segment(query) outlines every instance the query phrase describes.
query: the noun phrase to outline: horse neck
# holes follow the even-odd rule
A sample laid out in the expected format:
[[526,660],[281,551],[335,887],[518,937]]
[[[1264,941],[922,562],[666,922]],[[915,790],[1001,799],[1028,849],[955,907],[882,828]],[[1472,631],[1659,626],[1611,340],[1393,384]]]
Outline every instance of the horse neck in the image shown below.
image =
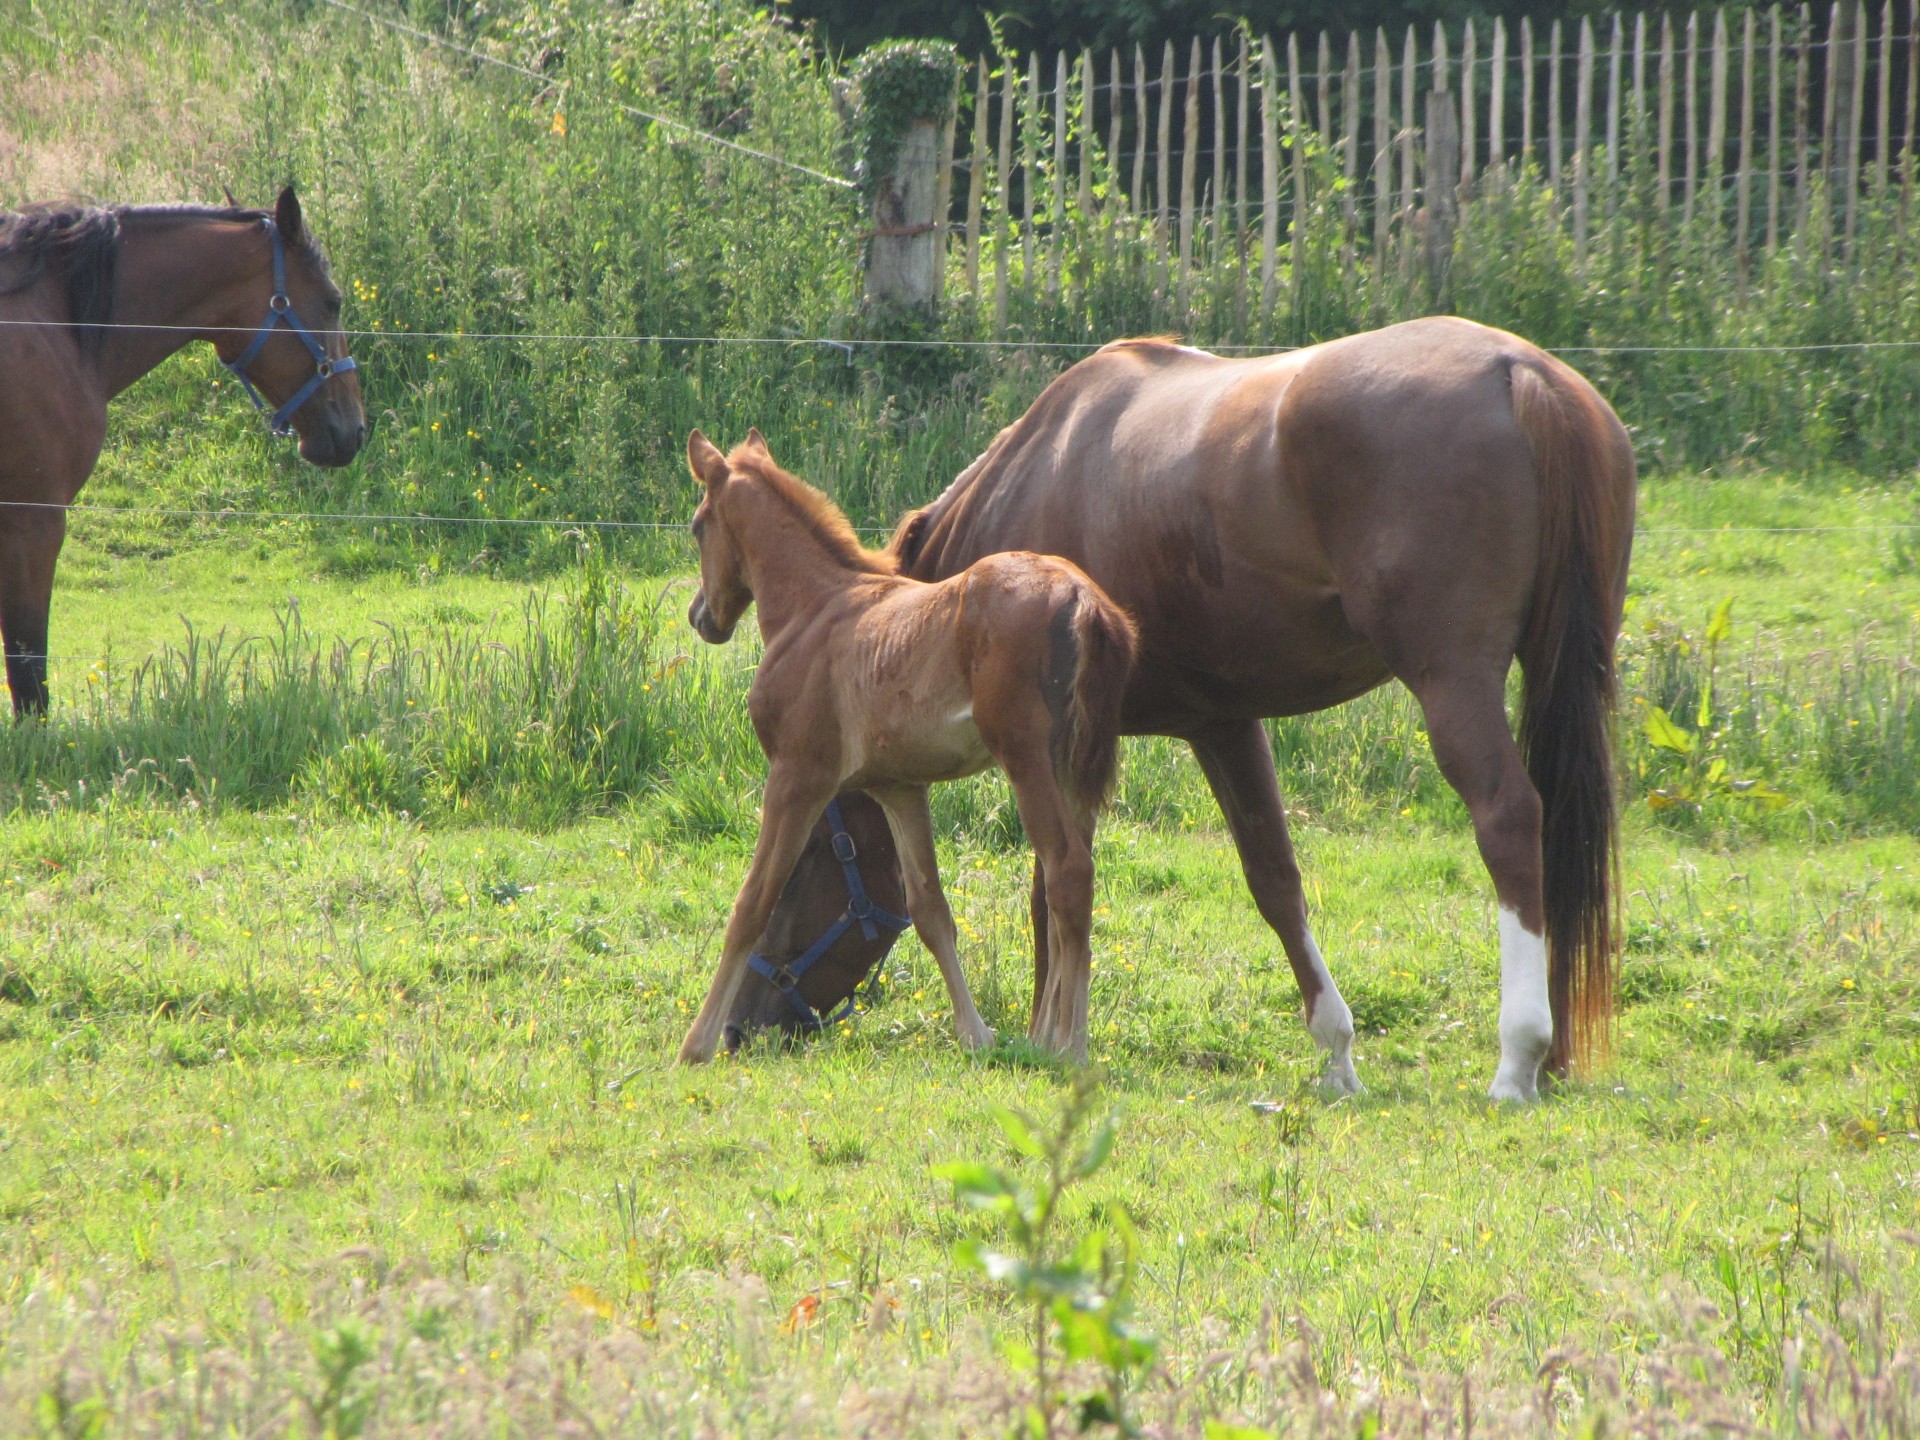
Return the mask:
[[810,613],[825,601],[871,573],[849,565],[831,550],[803,515],[769,487],[757,483],[741,484],[731,481],[728,520],[740,549],[764,640],[769,642],[795,618]]
[[145,218],[133,212],[124,219],[115,288],[114,322],[117,327],[159,326],[155,329],[119,328],[110,331],[101,355],[109,395],[115,396],[193,340],[208,340],[225,359],[239,354],[248,342],[248,333],[266,317],[264,277],[271,265],[268,243],[260,226],[243,221],[165,217]]

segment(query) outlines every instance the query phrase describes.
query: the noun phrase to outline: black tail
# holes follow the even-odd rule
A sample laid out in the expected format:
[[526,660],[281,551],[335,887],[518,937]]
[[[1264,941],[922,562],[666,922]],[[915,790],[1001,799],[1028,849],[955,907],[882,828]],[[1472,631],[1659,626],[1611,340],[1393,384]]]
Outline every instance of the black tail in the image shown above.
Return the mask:
[[1519,654],[1525,676],[1518,742],[1543,808],[1543,886],[1549,957],[1549,989],[1554,1031],[1547,1067],[1555,1074],[1588,1067],[1610,1047],[1618,949],[1618,821],[1611,751],[1616,692],[1614,655],[1631,544],[1635,474],[1632,446],[1611,407],[1576,373],[1556,360],[1516,364],[1511,372],[1515,417],[1529,440],[1541,485],[1542,543],[1532,609]]

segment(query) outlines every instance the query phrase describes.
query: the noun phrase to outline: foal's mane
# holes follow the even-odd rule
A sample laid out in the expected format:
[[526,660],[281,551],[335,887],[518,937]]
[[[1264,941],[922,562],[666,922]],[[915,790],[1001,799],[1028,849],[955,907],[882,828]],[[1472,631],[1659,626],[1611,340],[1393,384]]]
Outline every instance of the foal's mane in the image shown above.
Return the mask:
[[[0,284],[0,295],[18,293],[37,283],[50,262],[59,262],[66,270],[69,316],[84,354],[97,355],[114,316],[115,282],[121,243],[128,225],[219,221],[256,224],[269,217],[266,212],[246,208],[189,204],[170,204],[98,206],[58,202],[28,206],[16,212],[0,212],[0,258],[25,261],[21,275]],[[328,273],[325,259],[309,235],[288,247],[324,276]]]
[[844,514],[827,495],[781,468],[764,449],[744,444],[735,448],[728,457],[729,469],[749,473],[792,510],[805,528],[835,560],[846,567],[869,573],[885,575],[898,574],[898,563],[891,552],[868,550]]

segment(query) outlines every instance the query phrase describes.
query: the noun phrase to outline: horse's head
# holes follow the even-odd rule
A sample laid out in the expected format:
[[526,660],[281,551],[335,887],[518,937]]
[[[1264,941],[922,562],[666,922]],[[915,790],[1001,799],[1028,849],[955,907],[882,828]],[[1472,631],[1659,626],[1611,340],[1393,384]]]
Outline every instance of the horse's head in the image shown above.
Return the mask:
[[[838,797],[838,807],[865,900],[871,906],[872,936],[854,917],[830,940],[834,928],[855,909],[843,860],[836,853],[831,826],[824,816],[816,825],[753,953],[761,963],[752,965],[741,983],[723,1033],[728,1050],[734,1050],[757,1032],[773,1031],[790,1042],[820,1029],[891,949],[906,905],[904,880],[885,812],[865,793],[849,792]],[[828,941],[814,959],[807,958],[823,941]]]
[[[727,457],[696,428],[688,440],[688,462],[703,491],[690,525],[700,556],[700,585],[689,611],[689,623],[704,640],[717,645],[727,642],[754,597],[746,576],[743,553],[725,520],[719,513],[732,472]],[[766,448],[757,428],[751,432],[747,444]]]
[[325,258],[309,232],[292,186],[281,191],[273,215],[262,220],[258,265],[235,277],[234,322],[215,342],[221,358],[271,410],[276,433],[297,433],[301,457],[317,466],[346,466],[360,450],[368,431],[357,372],[341,328],[342,295],[331,278]]

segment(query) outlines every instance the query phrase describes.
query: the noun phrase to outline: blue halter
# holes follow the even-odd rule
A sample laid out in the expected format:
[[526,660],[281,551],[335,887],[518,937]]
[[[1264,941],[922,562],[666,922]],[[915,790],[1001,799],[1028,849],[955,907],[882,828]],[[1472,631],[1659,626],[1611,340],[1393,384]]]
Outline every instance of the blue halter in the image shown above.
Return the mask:
[[823,1017],[800,992],[799,981],[851,927],[858,924],[865,939],[874,940],[883,928],[896,935],[910,926],[911,919],[874,906],[866,892],[857,862],[857,850],[835,799],[827,804],[825,814],[832,831],[832,850],[842,868],[850,898],[848,909],[811,946],[792,962],[778,967],[756,952],[748,957],[748,967],[778,988],[797,1012],[804,1031],[818,1031],[848,1016],[854,1008],[855,998],[852,994],[831,1014]]
[[260,221],[271,241],[274,288],[267,314],[245,351],[236,360],[221,362],[235,375],[256,407],[264,413],[271,409],[244,370],[257,359],[277,326],[283,324],[301,340],[315,361],[315,373],[296,393],[269,416],[272,434],[284,438],[294,433],[290,418],[329,378],[359,369],[351,355],[331,361],[320,342],[294,312],[287,292],[283,238],[273,219],[264,216]]

